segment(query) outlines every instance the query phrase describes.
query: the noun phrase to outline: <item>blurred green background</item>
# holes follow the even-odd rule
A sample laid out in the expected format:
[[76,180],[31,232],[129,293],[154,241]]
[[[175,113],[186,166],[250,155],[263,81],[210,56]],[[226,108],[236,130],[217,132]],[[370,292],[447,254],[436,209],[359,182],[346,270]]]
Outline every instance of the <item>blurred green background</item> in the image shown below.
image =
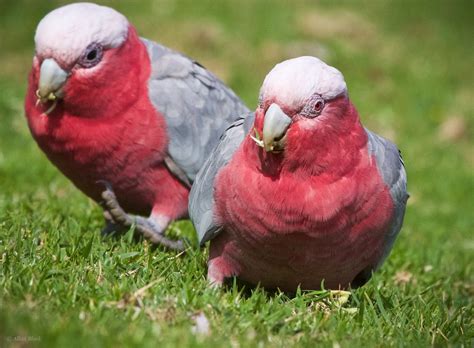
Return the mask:
[[[243,1],[98,1],[124,13],[142,35],[195,58],[231,86],[253,109],[256,105],[259,87],[266,73],[279,61],[301,55],[316,55],[344,73],[351,98],[367,127],[395,141],[402,151],[407,168],[410,196],[404,227],[390,258],[369,284],[354,292],[345,309],[320,306],[316,293],[302,293],[293,298],[257,289],[245,297],[235,287],[226,291],[209,289],[205,279],[207,250],[191,250],[183,256],[130,241],[130,234],[119,240],[100,240],[99,233],[102,222],[100,209],[80,193],[47,161],[30,137],[22,110],[27,76],[34,51],[33,38],[36,25],[46,13],[68,1],[0,1],[0,346],[128,345],[137,346],[278,346],[299,344],[310,347],[317,343],[334,347],[352,345],[473,345],[474,247],[473,47],[474,27],[474,1]],[[195,315],[204,315],[210,323],[210,334],[194,334]],[[193,231],[189,222],[176,223],[171,234],[191,236]],[[136,292],[150,283],[149,289]]]

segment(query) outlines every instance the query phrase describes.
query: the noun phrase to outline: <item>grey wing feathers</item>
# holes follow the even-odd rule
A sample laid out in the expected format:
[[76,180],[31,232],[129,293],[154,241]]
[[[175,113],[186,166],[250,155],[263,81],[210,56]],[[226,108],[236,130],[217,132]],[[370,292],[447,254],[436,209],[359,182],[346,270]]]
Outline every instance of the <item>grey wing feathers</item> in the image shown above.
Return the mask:
[[146,46],[150,57],[152,71],[149,81],[149,93],[150,99],[155,108],[163,115],[167,123],[167,129],[169,136],[168,152],[173,161],[177,164],[192,182],[204,161],[217,143],[219,137],[228,125],[240,115],[249,111],[237,96],[216,77],[196,62],[181,54],[148,40],[142,39]]
[[220,170],[230,161],[233,155],[240,145],[252,126],[254,121],[254,113],[248,113],[238,119],[226,129],[218,144],[207,159],[199,172],[191,189],[189,200],[189,211],[190,217],[193,222],[198,235],[199,242],[201,245],[215,236],[220,232],[220,226],[215,222],[214,205],[214,185],[215,179]]
[[379,171],[385,183],[389,187],[394,206],[394,214],[390,228],[387,235],[383,254],[376,268],[380,266],[388,255],[399,232],[402,226],[405,210],[407,200],[409,196],[407,192],[407,178],[403,160],[399,151],[395,144],[366,129],[368,137],[368,146],[369,154],[375,157]]

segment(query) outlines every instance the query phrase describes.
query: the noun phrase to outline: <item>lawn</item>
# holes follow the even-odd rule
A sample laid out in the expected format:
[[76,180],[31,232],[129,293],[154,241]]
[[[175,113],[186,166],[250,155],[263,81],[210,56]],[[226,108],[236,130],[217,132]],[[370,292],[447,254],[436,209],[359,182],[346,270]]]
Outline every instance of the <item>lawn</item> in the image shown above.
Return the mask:
[[[48,11],[65,2],[57,1],[0,1],[0,347],[51,346],[267,347],[292,346],[456,346],[474,346],[474,188],[473,45],[472,1],[369,1],[355,2],[306,1],[104,1],[124,13],[143,35],[194,57],[228,83],[252,108],[256,105],[259,87],[266,73],[280,60],[300,55],[317,55],[344,73],[351,97],[365,125],[398,143],[407,167],[410,195],[404,227],[387,262],[366,286],[352,292],[348,302],[340,306],[320,292],[298,292],[295,296],[241,288],[211,289],[205,279],[207,251],[194,245],[181,254],[153,248],[146,242],[133,240],[131,231],[120,239],[101,239],[99,232],[103,223],[99,207],[79,192],[48,161],[31,138],[23,113],[23,99],[32,56],[35,25]],[[174,223],[169,234],[194,238],[190,221]],[[199,324],[208,321],[209,328]]]

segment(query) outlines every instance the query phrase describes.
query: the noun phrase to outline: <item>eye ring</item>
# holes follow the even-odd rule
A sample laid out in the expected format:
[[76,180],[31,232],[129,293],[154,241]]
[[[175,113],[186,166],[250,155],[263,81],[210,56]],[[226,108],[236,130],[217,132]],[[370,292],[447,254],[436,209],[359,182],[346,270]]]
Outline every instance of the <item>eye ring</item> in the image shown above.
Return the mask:
[[313,118],[319,116],[324,108],[325,104],[324,100],[321,96],[317,95],[313,95],[305,105],[301,111],[301,115],[307,118]]
[[102,60],[103,54],[103,46],[97,43],[93,43],[89,45],[86,48],[78,61],[78,63],[81,67],[86,68],[90,68],[95,66]]

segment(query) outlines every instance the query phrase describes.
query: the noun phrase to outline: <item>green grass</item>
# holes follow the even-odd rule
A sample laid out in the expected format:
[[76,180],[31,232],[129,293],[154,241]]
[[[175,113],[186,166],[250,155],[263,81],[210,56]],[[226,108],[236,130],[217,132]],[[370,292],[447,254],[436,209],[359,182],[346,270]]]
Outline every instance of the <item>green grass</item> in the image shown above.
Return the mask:
[[[224,79],[252,108],[256,103],[259,87],[265,75],[275,63],[295,55],[317,54],[344,73],[352,99],[368,127],[395,140],[403,152],[408,171],[410,198],[404,227],[392,253],[380,272],[364,287],[356,291],[342,308],[321,305],[320,292],[298,293],[295,297],[267,293],[261,289],[243,292],[234,286],[226,290],[211,290],[205,279],[207,250],[190,247],[185,255],[152,248],[145,242],[132,242],[130,233],[120,239],[101,239],[98,234],[102,224],[100,208],[77,191],[46,159],[30,137],[21,108],[33,50],[33,30],[42,16],[61,2],[1,1],[0,6],[0,315],[0,346],[205,346],[330,346],[473,346],[474,246],[474,181],[472,45],[472,2],[451,1],[428,2],[408,1],[321,2],[215,1],[106,2],[125,13],[143,35],[193,56]],[[193,334],[193,316],[203,312],[210,322],[210,336]],[[188,221],[175,224],[173,233],[192,237],[194,231]]]

